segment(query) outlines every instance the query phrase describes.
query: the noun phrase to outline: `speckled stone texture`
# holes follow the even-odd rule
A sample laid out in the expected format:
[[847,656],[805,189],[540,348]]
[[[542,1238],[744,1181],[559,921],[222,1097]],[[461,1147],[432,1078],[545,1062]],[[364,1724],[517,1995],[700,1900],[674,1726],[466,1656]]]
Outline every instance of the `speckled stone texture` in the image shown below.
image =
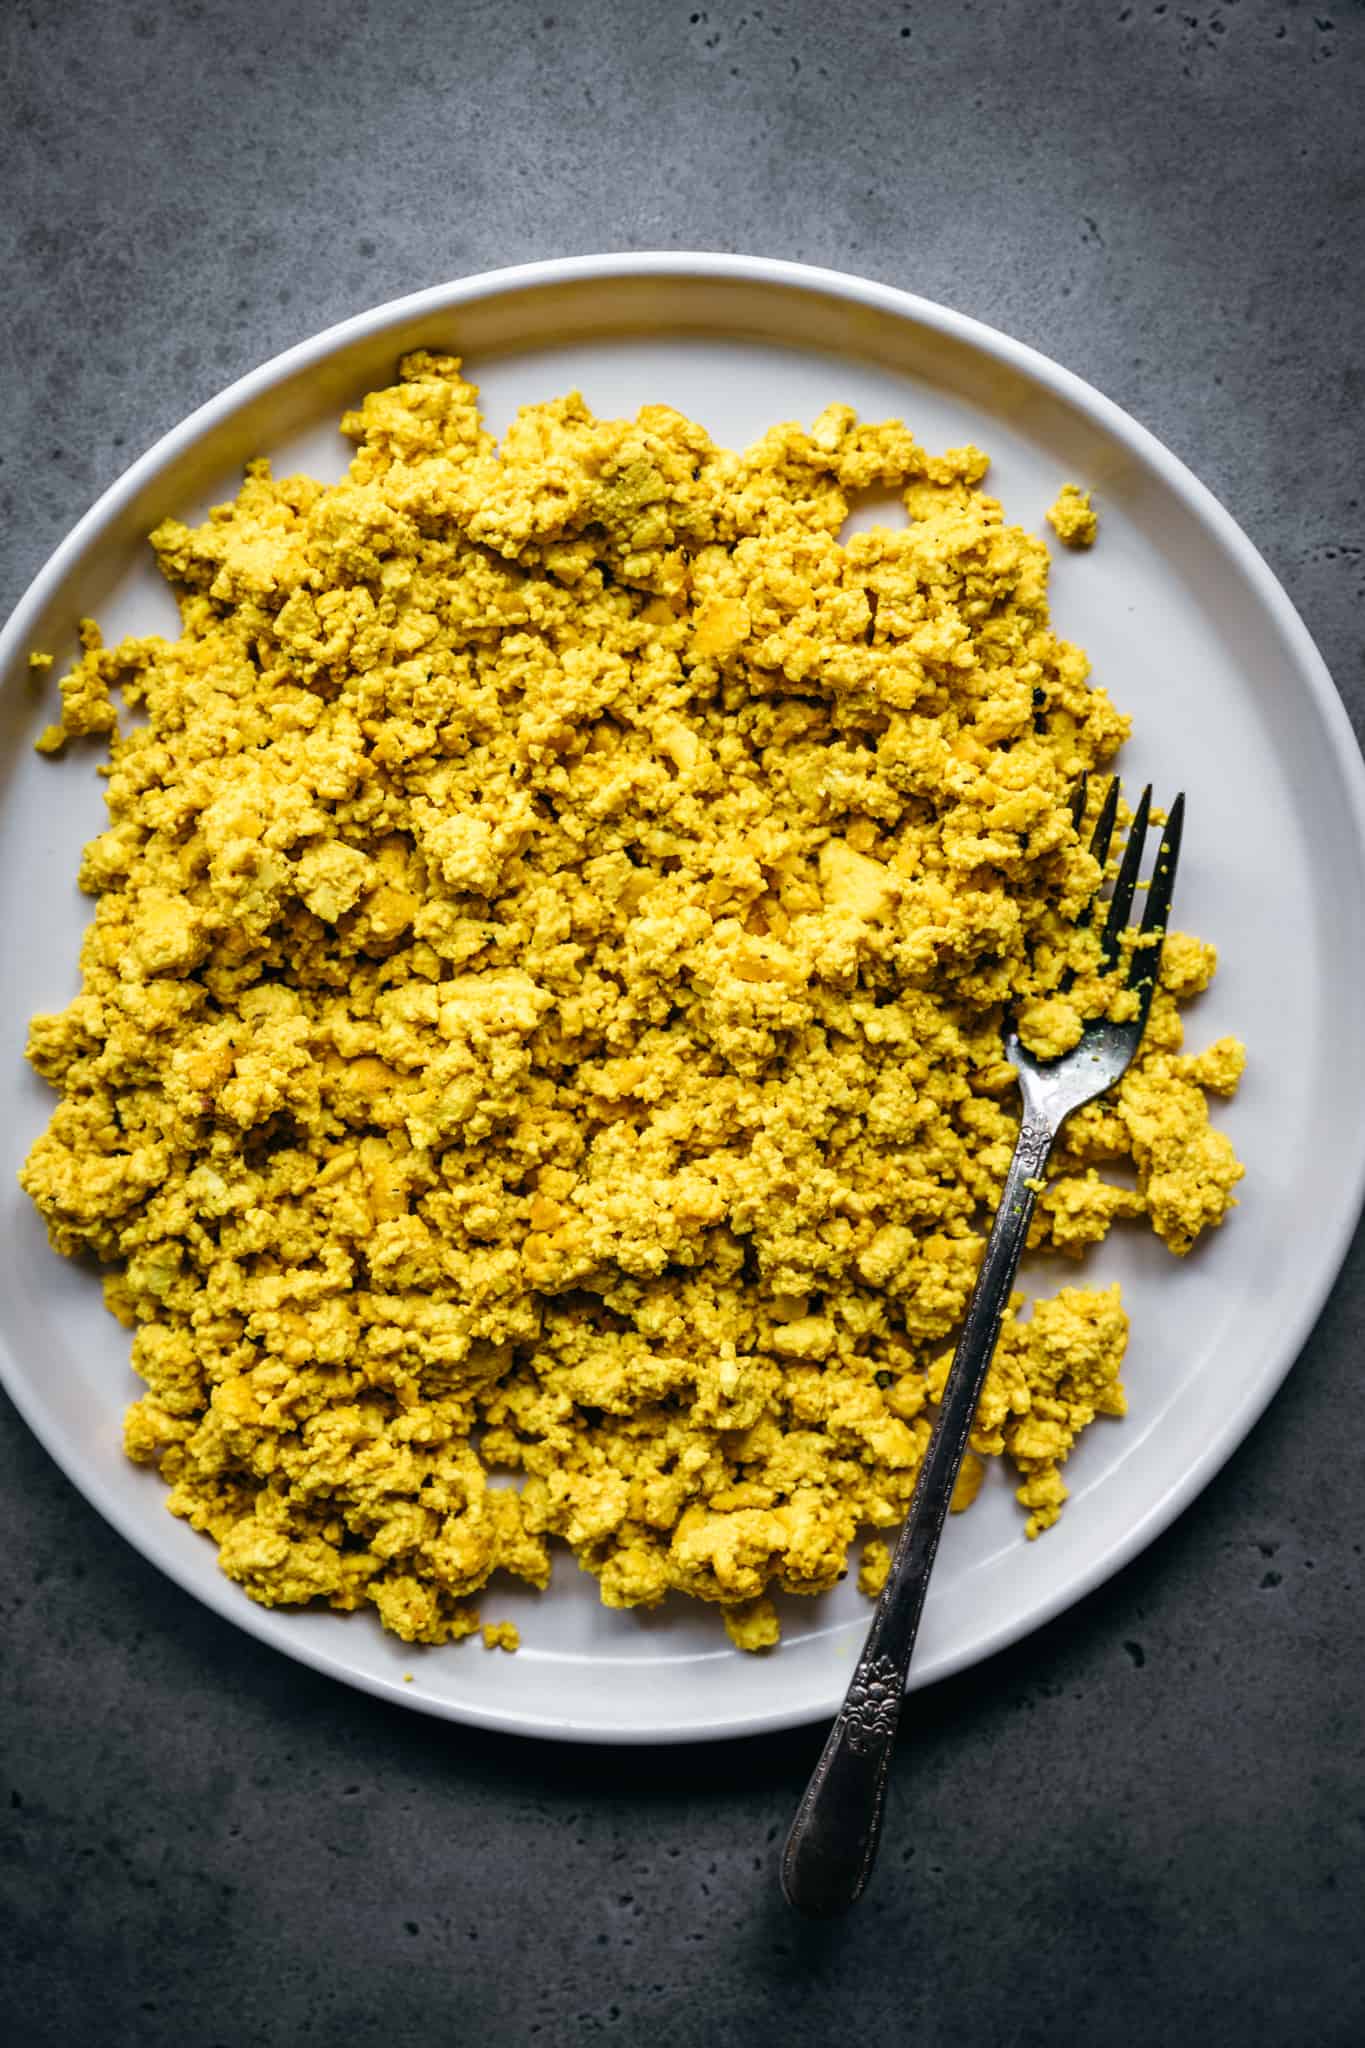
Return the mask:
[[[16,2048],[239,2048],[239,2044],[588,2041],[713,2044],[1144,2042],[1342,2047],[1365,2040],[1365,1759],[1362,1755],[1365,1248],[1358,1245],[1301,1364],[1248,1444],[1190,1512],[1122,1577],[1019,1648],[913,1702],[895,1772],[889,1842],[874,1893],[850,1922],[814,1931],[786,1913],[775,1886],[775,1854],[820,1736],[670,1753],[567,1751],[448,1728],[380,1706],[283,1661],[193,1604],[106,1530],[5,1407],[0,1419],[0,2028]],[[740,249],[847,267],[946,301],[1056,355],[1148,423],[1216,490],[1271,560],[1316,636],[1359,727],[1365,707],[1361,418],[1365,381],[1365,13],[1358,0],[912,5],[550,0],[8,4],[0,12],[0,241],[4,281],[0,603],[7,608],[83,509],[147,443],[240,372],[344,314],[441,278],[533,257],[634,246]]]

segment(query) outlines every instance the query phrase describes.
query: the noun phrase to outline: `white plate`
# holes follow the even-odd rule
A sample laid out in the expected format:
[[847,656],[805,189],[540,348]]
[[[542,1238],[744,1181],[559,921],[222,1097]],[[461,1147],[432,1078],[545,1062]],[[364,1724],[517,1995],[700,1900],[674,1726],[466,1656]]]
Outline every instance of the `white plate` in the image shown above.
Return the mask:
[[[0,1034],[0,1112],[11,1169],[45,1122],[52,1099],[20,1059],[29,1012],[60,1007],[75,993],[77,940],[89,908],[73,886],[80,847],[103,824],[101,788],[88,753],[57,766],[34,757],[29,744],[48,714],[22,673],[30,647],[70,655],[77,615],[93,612],[111,633],[176,625],[143,538],[161,515],[193,516],[234,491],[241,462],[257,453],[334,477],[348,454],[335,429],[342,407],[390,378],[399,352],[424,343],[463,354],[499,431],[518,404],[578,386],[604,415],[663,399],[700,419],[720,442],[744,444],[769,423],[846,399],[867,416],[903,415],[930,449],[975,440],[993,455],[992,484],[1011,518],[1035,529],[1063,479],[1095,485],[1103,524],[1094,554],[1056,559],[1053,618],[1137,724],[1124,773],[1191,798],[1175,921],[1219,941],[1224,970],[1188,1020],[1192,1043],[1237,1028],[1252,1057],[1242,1096],[1220,1116],[1249,1166],[1242,1207],[1215,1238],[1179,1264],[1148,1233],[1121,1232],[1085,1265],[1087,1279],[1122,1278],[1132,1317],[1128,1420],[1092,1429],[1066,1471],[1073,1495],[1057,1529],[1029,1545],[1003,1473],[948,1531],[929,1598],[913,1683],[944,1677],[1022,1635],[1090,1590],[1151,1540],[1198,1492],[1244,1436],[1290,1367],[1340,1267],[1362,1198],[1365,1071],[1356,1043],[1365,1005],[1365,773],[1331,679],[1285,595],[1235,523],[1175,459],[1121,411],[1063,369],[972,321],[888,288],[813,269],[741,258],[661,254],[540,263],[430,290],[340,325],[243,379],[160,442],[105,494],[40,574],[0,641],[0,915],[8,966]],[[165,1513],[162,1484],[121,1457],[121,1411],[135,1392],[125,1333],[103,1311],[95,1275],[55,1258],[11,1173],[0,1250],[0,1372],[16,1404],[64,1470],[114,1527],[197,1598],[291,1656],[400,1703],[451,1718],[544,1736],[630,1742],[753,1733],[830,1715],[837,1705],[870,1611],[850,1583],[817,1602],[788,1601],[783,1645],[767,1659],[733,1652],[715,1615],[680,1603],[652,1616],[608,1613],[592,1582],[561,1558],[550,1596],[494,1589],[483,1611],[520,1622],[526,1647],[511,1659],[469,1644],[422,1652],[384,1634],[372,1617],[264,1611],[218,1573],[213,1546]]]

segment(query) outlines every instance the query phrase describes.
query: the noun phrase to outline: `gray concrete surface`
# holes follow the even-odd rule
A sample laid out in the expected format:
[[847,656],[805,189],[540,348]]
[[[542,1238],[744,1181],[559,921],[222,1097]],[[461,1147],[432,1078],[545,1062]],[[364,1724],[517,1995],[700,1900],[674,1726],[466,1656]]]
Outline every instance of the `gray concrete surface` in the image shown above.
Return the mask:
[[[868,2035],[892,2042],[1353,2044],[1365,2039],[1365,1759],[1362,1755],[1365,1248],[1358,1244],[1303,1360],[1260,1428],[1202,1500],[1138,1564],[1032,1641],[914,1702],[895,1775],[893,1839],[875,1893],[852,1922],[814,1932],[785,1915],[774,1886],[775,1845],[818,1745],[815,1734],[664,1756],[543,1749],[408,1718],[288,1665],[192,1604],[106,1530],[6,1409],[0,1419],[0,2028],[16,2048],[495,2041],[822,2044]],[[1133,411],[1193,465],[1263,548],[1317,637],[1359,727],[1365,710],[1365,520],[1361,513],[1365,15],[1358,0],[906,6],[596,1],[7,3],[1,11],[0,238],[5,279],[0,601],[7,608],[86,504],[155,436],[241,371],[339,316],[442,277],[537,256],[646,245],[750,250],[853,268],[941,299],[1054,353]]]

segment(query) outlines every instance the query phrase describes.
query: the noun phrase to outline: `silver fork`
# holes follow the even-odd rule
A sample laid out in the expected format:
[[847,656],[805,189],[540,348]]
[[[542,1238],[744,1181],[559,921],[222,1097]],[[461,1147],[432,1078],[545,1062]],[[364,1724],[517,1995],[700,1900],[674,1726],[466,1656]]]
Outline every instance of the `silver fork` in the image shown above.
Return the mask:
[[[1138,996],[1137,1012],[1124,1022],[1092,1021],[1072,1051],[1049,1063],[1031,1058],[1008,1023],[1004,1037],[1005,1055],[1017,1069],[1023,1105],[1019,1136],[903,1530],[847,1694],[797,1812],[787,1841],[780,1870],[789,1904],[808,1915],[832,1918],[860,1898],[872,1870],[880,1837],[887,1780],[917,1630],[944,1522],[1028,1231],[1040,1177],[1065,1119],[1121,1079],[1138,1048],[1151,1006],[1175,878],[1184,812],[1183,793],[1171,804],[1126,980]],[[1116,969],[1137,888],[1150,817],[1150,786],[1136,809],[1098,947],[1104,972]],[[1104,876],[1117,817],[1120,782],[1112,779],[1090,843]],[[1071,813],[1078,828],[1087,806],[1087,785],[1083,777]]]

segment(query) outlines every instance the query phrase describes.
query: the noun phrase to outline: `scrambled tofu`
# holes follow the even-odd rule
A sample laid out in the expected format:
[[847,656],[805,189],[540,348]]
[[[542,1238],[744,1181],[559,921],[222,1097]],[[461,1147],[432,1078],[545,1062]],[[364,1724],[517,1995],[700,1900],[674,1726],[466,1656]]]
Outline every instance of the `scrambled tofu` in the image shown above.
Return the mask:
[[1066,483],[1045,516],[1060,540],[1070,548],[1080,550],[1092,546],[1098,534],[1098,515],[1091,504],[1091,494],[1072,483]]
[[[146,1390],[127,1415],[127,1454],[160,1467],[172,1510],[216,1541],[223,1569],[259,1602],[371,1606],[405,1640],[437,1644],[479,1629],[475,1597],[496,1571],[542,1587],[559,1537],[618,1609],[685,1593],[716,1604],[745,1649],[777,1640],[774,1589],[816,1594],[843,1577],[856,1534],[903,1519],[1018,1126],[1018,1094],[1000,1046],[1004,1004],[1041,1052],[1079,1032],[1096,941],[1076,920],[1101,878],[1068,809],[1087,770],[1094,804],[1128,724],[1048,622],[1046,550],[981,489],[987,458],[971,446],[930,457],[901,424],[864,425],[843,405],[734,454],[666,405],[604,422],[574,396],[525,409],[496,448],[456,360],[421,352],[342,422],[357,452],[337,485],[250,465],[241,493],[196,529],[168,520],[152,543],[182,608],[182,634],[104,645],[89,625],[45,749],[86,733],[109,738],[108,828],[86,848],[79,880],[96,901],[74,1002],[33,1022],[28,1054],[61,1098],[21,1174],[59,1252],[97,1258]],[[1242,1069],[1234,1041],[1186,1055],[1177,1005],[1209,980],[1213,949],[1172,934],[1141,1057],[1112,1093],[1073,1118],[1038,1205],[1033,1242],[1079,1255],[1119,1218],[1143,1218],[1177,1254],[1226,1215],[1241,1168],[1207,1112]],[[966,1506],[988,1459],[1009,1460],[1032,1534],[1057,1517],[1067,1453],[1094,1417],[1121,1414],[1126,1319],[1116,1292],[1069,1289],[1006,1322],[955,1505]],[[852,492],[899,488],[908,522],[839,540]],[[875,1592],[889,1553],[874,1539],[861,1578]],[[118,727],[113,688],[145,720]]]

